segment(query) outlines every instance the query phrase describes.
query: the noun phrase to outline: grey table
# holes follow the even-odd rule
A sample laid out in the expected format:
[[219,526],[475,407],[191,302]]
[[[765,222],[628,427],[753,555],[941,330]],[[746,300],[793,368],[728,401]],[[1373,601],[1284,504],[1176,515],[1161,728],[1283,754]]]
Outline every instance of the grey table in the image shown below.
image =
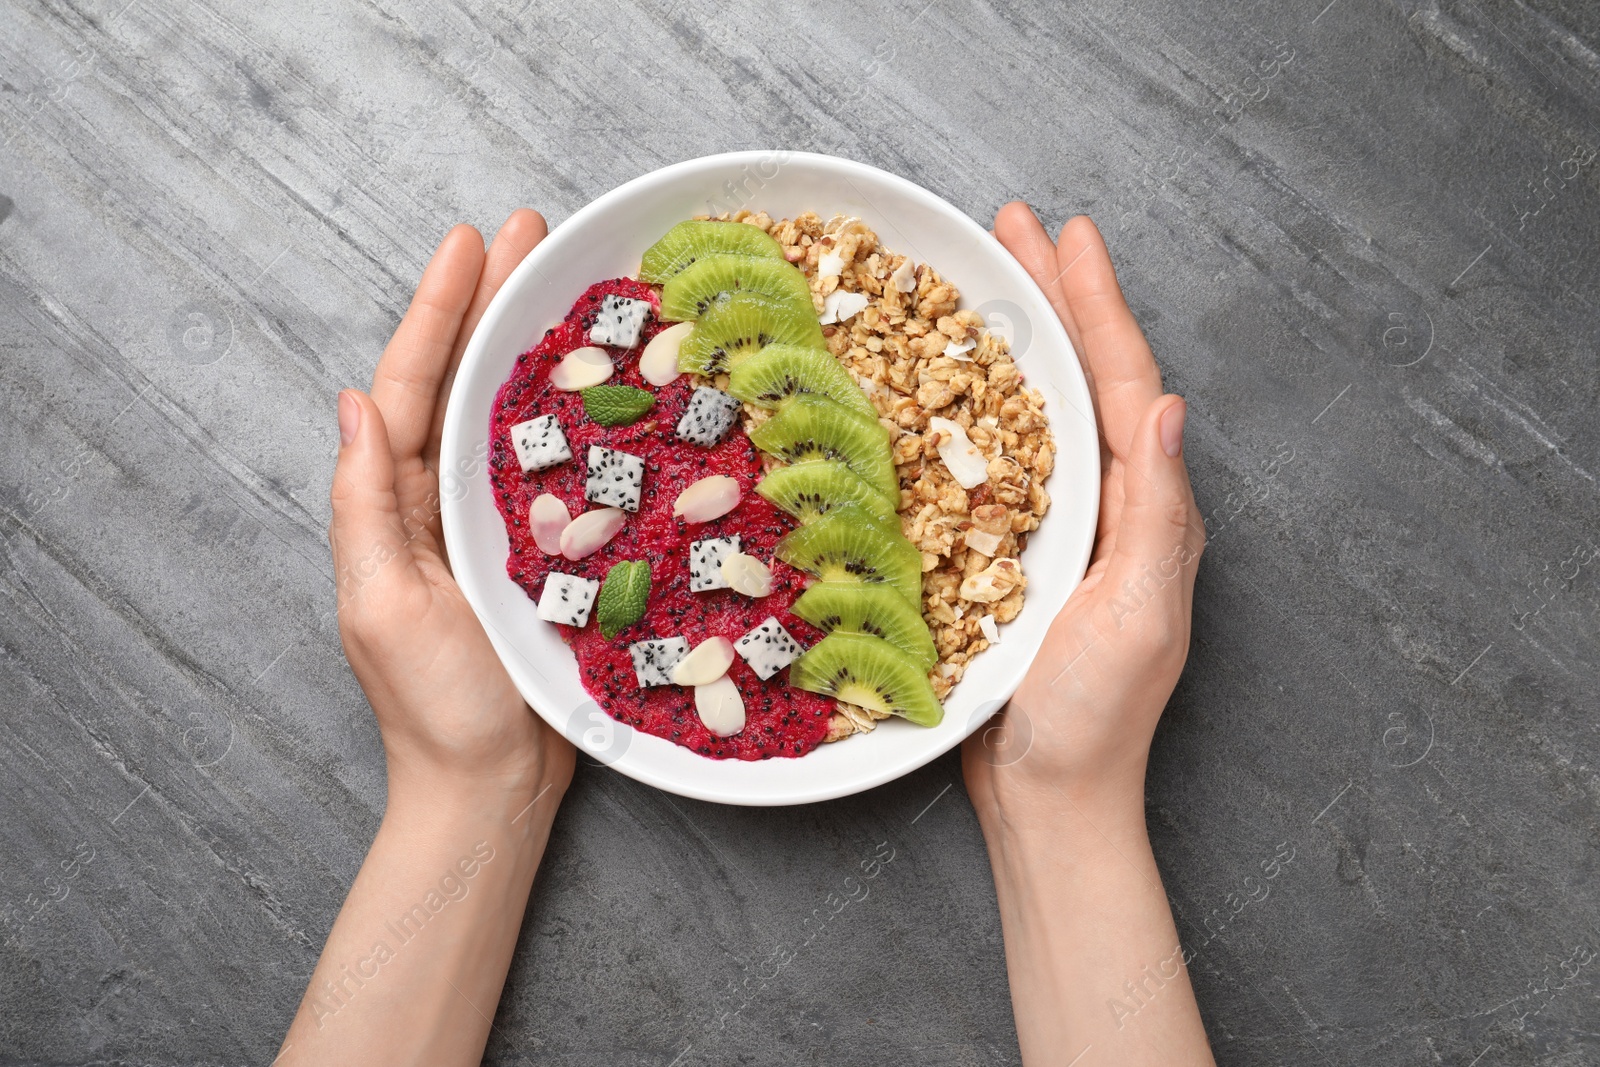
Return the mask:
[[[1575,1064],[1600,1062],[1600,952],[1597,554],[1600,8],[1583,0],[1249,0],[1225,4],[880,2],[813,5],[381,2],[345,5],[10,0],[0,21],[0,538],[0,1064],[268,1064],[385,802],[379,737],[338,647],[325,535],[338,387],[364,384],[433,243],[457,219],[491,229],[516,205],[536,205],[556,224],[598,193],[662,164],[719,149],[777,146],[845,154],[908,175],[984,220],[1008,198],[1030,199],[1054,226],[1080,210],[1098,218],[1172,388],[1192,403],[1187,452],[1212,537],[1198,585],[1195,648],[1157,739],[1148,793],[1154,839],[1218,1058],[1228,1064]],[[865,796],[794,810],[737,810],[680,800],[587,766],[563,806],[487,1055],[494,1064],[1016,1063],[992,880],[953,756]],[[870,890],[801,949],[803,922],[884,841],[897,856]]]

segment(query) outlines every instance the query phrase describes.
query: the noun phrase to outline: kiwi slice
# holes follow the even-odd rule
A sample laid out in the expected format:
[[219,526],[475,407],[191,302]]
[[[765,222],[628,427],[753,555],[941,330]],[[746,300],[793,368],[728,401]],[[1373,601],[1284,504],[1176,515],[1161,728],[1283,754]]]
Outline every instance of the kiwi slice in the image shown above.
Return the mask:
[[701,259],[715,254],[728,254],[784,260],[784,250],[778,242],[756,226],[741,223],[692,220],[678,223],[643,254],[639,278],[646,283],[663,283]]
[[802,306],[812,306],[809,286],[803,273],[783,259],[776,260],[737,255],[717,254],[702,258],[673,276],[662,286],[660,316],[666,320],[697,320],[721,295],[738,291],[752,291]]
[[891,510],[897,512],[899,505],[899,483],[889,447],[887,432],[878,421],[827,398],[805,393],[796,393],[778,411],[750,433],[750,439],[759,449],[794,463],[823,458],[841,461],[877,491]]
[[792,605],[791,612],[827,633],[859,633],[882,638],[915,660],[923,671],[931,669],[938,658],[931,634],[918,609],[909,606],[897,592],[884,586],[828,582],[813,583]]
[[679,351],[679,370],[688,373],[709,375],[728,370],[733,363],[771,344],[784,344],[820,348],[825,344],[818,319],[808,295],[804,301],[777,299],[746,290],[740,290],[730,294],[707,309],[681,344]]
[[848,503],[830,510],[811,523],[796,528],[777,543],[775,555],[791,565],[826,581],[886,586],[900,593],[912,607],[921,608],[921,553],[901,535],[887,531],[868,510]]
[[886,529],[896,534],[902,532],[898,516],[886,506],[881,494],[840,461],[819,459],[795,463],[769,471],[756,485],[756,492],[804,523],[810,523],[834,507],[855,503],[873,514]]
[[731,369],[728,392],[740,399],[765,408],[777,408],[790,396],[801,392],[827,397],[870,418],[877,419],[877,410],[849,373],[827,349],[783,344],[771,344],[741,361]]
[[789,667],[789,684],[863,707],[899,715],[919,725],[932,727],[940,724],[944,713],[925,672],[900,649],[881,638],[861,633],[833,632],[799,657]]

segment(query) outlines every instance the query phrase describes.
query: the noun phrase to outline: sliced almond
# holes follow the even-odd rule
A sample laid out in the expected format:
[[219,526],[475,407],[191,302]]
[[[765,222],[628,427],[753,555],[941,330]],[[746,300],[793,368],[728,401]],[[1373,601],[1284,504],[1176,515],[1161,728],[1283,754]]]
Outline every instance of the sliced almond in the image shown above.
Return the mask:
[[743,699],[731,678],[724,674],[711,683],[695,686],[695,700],[697,713],[708,730],[716,736],[725,737],[739,733],[745,727],[745,709]]
[[743,553],[732,553],[724,559],[720,569],[723,578],[731,589],[743,595],[755,598],[765,597],[773,591],[771,570],[757,558]]
[[563,391],[573,391],[601,384],[611,376],[614,366],[608,354],[602,348],[587,346],[572,351],[551,371],[549,380],[553,388]]
[[681,322],[673,325],[657,333],[646,345],[639,359],[639,371],[644,380],[652,386],[659,387],[670,383],[679,376],[678,356],[681,343],[693,328],[693,322]]
[[585,512],[571,521],[560,534],[560,550],[562,555],[570,560],[582,559],[592,554],[611,540],[626,522],[626,512],[617,508],[601,508]]
[[726,674],[733,661],[735,653],[734,645],[729,639],[719,636],[709,638],[699,644],[674,666],[671,676],[674,684],[684,686],[707,686]]
[[572,521],[569,509],[558,497],[544,492],[534,499],[529,509],[529,526],[538,548],[547,555],[561,555],[561,540],[563,532]]
[[727,514],[740,503],[741,493],[737,480],[725,475],[713,475],[698,480],[687,487],[679,494],[674,504],[673,515],[692,523],[703,523]]

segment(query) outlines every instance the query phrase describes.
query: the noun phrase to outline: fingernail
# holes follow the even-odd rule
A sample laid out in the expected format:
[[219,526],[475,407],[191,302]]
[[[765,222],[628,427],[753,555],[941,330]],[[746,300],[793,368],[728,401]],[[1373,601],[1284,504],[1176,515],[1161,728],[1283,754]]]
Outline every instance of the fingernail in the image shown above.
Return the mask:
[[1163,449],[1170,458],[1176,458],[1181,454],[1183,433],[1186,417],[1186,403],[1181,400],[1163,413],[1159,421],[1159,433]]
[[341,443],[341,447],[350,445],[358,432],[361,416],[361,409],[353,394],[348,390],[340,393],[338,403],[338,419]]

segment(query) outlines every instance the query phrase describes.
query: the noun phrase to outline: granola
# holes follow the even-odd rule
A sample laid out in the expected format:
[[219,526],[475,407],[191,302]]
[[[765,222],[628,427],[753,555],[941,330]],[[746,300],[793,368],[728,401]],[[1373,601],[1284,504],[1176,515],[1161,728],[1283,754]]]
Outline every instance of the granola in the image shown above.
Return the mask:
[[[1055,448],[1038,392],[1025,386],[1004,338],[985,329],[983,319],[972,310],[958,310],[959,292],[930,266],[883,248],[876,234],[858,218],[837,216],[825,222],[813,212],[777,221],[764,212],[740,211],[720,218],[761,227],[783,245],[787,259],[804,270],[824,323],[835,308],[846,320],[823,326],[829,348],[873,400],[881,421],[894,432],[893,453],[900,484],[900,516],[904,533],[922,553],[923,610],[940,658],[930,679],[941,700],[960,681],[971,659],[989,646],[980,621],[1009,622],[1021,611],[1027,584],[1020,560],[1029,534],[1037,528],[1051,501],[1043,485],[1054,466]],[[984,482],[965,489],[941,456],[940,446],[963,445],[949,427],[929,425],[940,418],[957,426],[987,463]],[[827,742],[870,730],[887,714],[840,702],[830,722]],[[748,430],[769,414],[747,404],[742,413]],[[845,315],[862,296],[867,304],[852,315]],[[860,294],[846,302],[834,293]]]

